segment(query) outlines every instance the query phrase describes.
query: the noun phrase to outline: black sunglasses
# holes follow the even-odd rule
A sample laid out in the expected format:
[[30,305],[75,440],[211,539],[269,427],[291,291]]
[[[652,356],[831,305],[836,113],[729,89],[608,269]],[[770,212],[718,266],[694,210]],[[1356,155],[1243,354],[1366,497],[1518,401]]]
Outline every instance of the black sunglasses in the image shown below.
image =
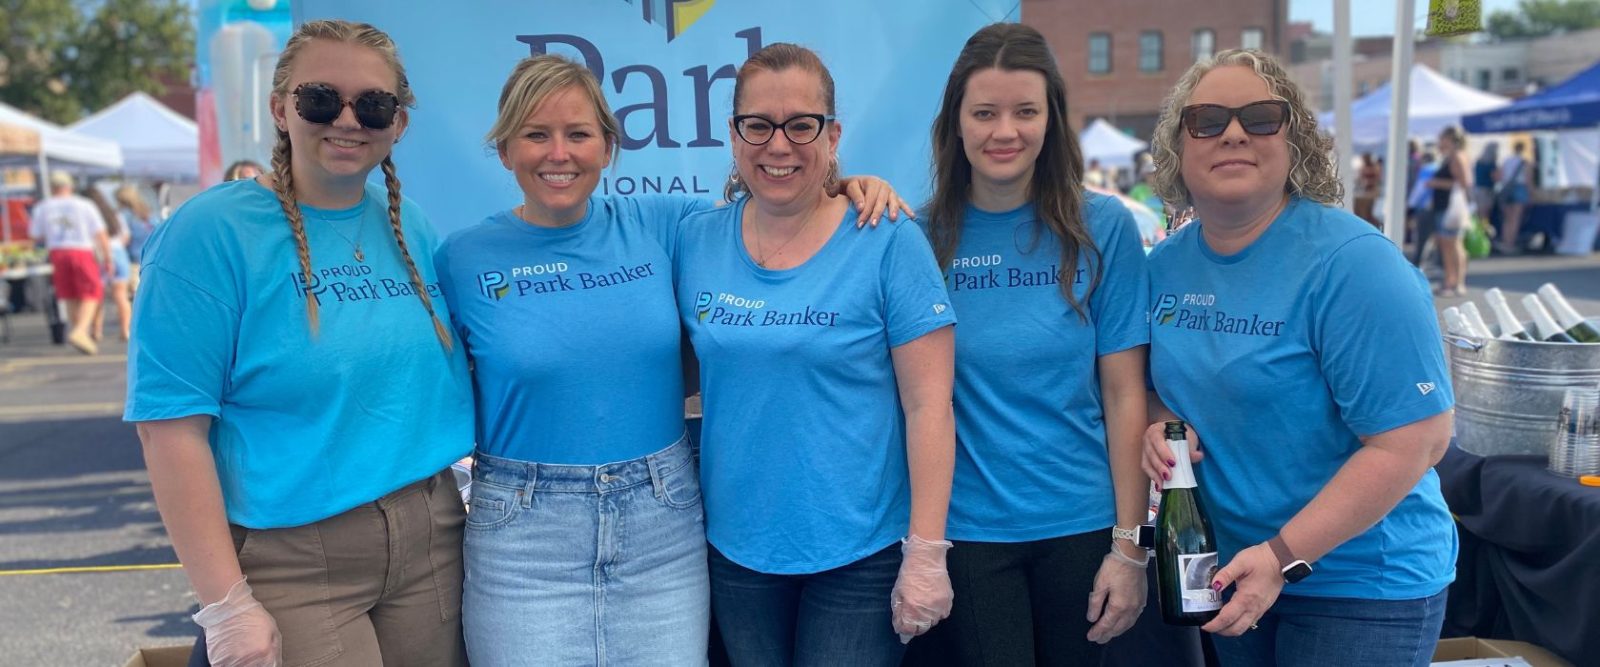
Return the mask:
[[301,118],[310,123],[324,125],[333,123],[342,113],[346,106],[351,107],[359,124],[370,130],[384,130],[392,125],[399,108],[399,99],[395,94],[379,90],[366,91],[346,101],[338,91],[328,84],[320,83],[306,83],[299,86],[293,91],[296,111]]
[[748,114],[734,115],[732,120],[736,132],[746,143],[759,146],[768,143],[780,128],[791,143],[797,145],[809,144],[819,138],[826,123],[833,120],[835,116],[820,114],[799,114],[779,123],[760,115]]
[[1280,99],[1255,102],[1235,108],[1212,104],[1200,104],[1184,107],[1181,113],[1182,123],[1192,138],[1201,139],[1216,137],[1225,132],[1233,118],[1237,117],[1243,130],[1250,135],[1268,136],[1277,134],[1287,120],[1289,112],[1288,103]]

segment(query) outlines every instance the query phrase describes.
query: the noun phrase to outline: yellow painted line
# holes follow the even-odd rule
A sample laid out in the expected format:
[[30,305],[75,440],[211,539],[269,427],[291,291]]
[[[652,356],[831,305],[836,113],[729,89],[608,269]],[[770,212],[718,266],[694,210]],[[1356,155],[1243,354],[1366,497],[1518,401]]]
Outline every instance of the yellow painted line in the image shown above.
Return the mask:
[[126,363],[126,354],[102,355],[85,356],[87,355],[18,358],[0,362],[0,372],[29,368],[38,366],[71,365],[102,363]]
[[103,413],[120,413],[125,405],[119,402],[115,403],[87,403],[43,405],[0,406],[0,418],[20,416],[38,416],[54,414]]
[[40,575],[90,573],[103,573],[164,570],[181,569],[182,564],[154,564],[150,565],[93,566],[32,569],[18,570],[0,570],[0,576]]

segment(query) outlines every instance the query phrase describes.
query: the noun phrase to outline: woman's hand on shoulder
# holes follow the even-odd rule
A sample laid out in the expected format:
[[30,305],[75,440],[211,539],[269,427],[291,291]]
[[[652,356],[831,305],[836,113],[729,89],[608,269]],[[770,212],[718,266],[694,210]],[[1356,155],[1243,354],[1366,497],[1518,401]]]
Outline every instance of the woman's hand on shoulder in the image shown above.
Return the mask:
[[[1141,466],[1146,475],[1154,482],[1159,492],[1164,482],[1170,478],[1170,468],[1176,464],[1175,455],[1165,438],[1165,421],[1158,421],[1149,425],[1144,434],[1144,449],[1141,461]],[[1205,456],[1201,449],[1201,441],[1193,426],[1186,426],[1186,439],[1189,444],[1189,456],[1191,464],[1199,464]]]
[[894,189],[886,180],[873,176],[853,176],[843,178],[840,182],[841,192],[855,205],[859,212],[857,224],[858,228],[870,223],[875,228],[883,215],[887,215],[891,221],[897,221],[902,210],[908,218],[915,219],[915,213],[911,206],[902,200]]

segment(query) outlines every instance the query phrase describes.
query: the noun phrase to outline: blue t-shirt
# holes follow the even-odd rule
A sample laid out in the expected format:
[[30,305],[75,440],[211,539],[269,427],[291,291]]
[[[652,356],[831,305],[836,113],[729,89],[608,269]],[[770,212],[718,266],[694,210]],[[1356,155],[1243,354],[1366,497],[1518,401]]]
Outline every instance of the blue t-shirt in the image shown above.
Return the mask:
[[[314,275],[309,287],[304,280],[290,228],[274,193],[249,179],[213,187],[192,199],[154,233],[146,247],[128,357],[128,391],[124,420],[141,422],[207,414],[214,419],[209,435],[229,522],[256,529],[305,525],[340,513],[440,471],[472,450],[472,396],[464,355],[458,342],[447,354],[413,286],[389,224],[384,189],[370,185],[361,204],[345,210],[302,208]],[[405,239],[442,322],[450,317],[430,260],[438,242],[421,210],[407,199],[401,210]],[[320,334],[312,337],[304,303],[308,294],[319,302]],[[352,241],[361,245],[366,262],[353,260]]]
[[471,356],[478,403],[478,450],[497,457],[564,465],[594,465],[635,459],[662,450],[684,433],[681,331],[673,295],[671,264],[679,220],[711,205],[688,197],[657,195],[633,197],[590,197],[586,217],[564,228],[532,226],[507,210],[452,235],[439,250],[437,264],[459,333]]
[[[1359,437],[1382,433],[1438,414],[1453,407],[1453,395],[1427,282],[1388,239],[1351,214],[1296,197],[1252,245],[1228,257],[1213,252],[1201,237],[1203,220],[1185,227],[1151,252],[1151,374],[1161,400],[1200,433],[1207,458],[1195,467],[1224,561],[1244,548],[1271,538],[1327,484],[1362,444]],[[1285,590],[1296,595],[1381,599],[1412,599],[1434,595],[1453,580],[1458,538],[1432,468],[1386,517],[1317,561],[1314,575]]]
[[1090,193],[1083,206],[1084,221],[1100,253],[1100,283],[1091,297],[1084,299],[1094,270],[1088,249],[1080,249],[1073,291],[1087,315],[1087,322],[1066,301],[1059,286],[1060,244],[1054,234],[1039,224],[1032,204],[997,214],[967,206],[958,248],[946,280],[952,303],[965,322],[957,338],[954,400],[958,446],[947,534],[953,539],[992,542],[1032,541],[1108,528],[1116,519],[1097,366],[1097,358],[1148,343],[1146,261],[1138,229],[1128,210],[1113,198]]
[[829,240],[804,265],[776,271],[759,267],[744,249],[740,222],[748,197],[729,207],[695,214],[681,224],[677,268],[678,306],[700,362],[704,412],[701,473],[709,542],[730,559],[750,569],[773,574],[813,573],[848,564],[889,546],[907,533],[910,505],[904,421],[890,350],[956,321],[926,238],[915,225],[902,224],[857,231],[852,207]]

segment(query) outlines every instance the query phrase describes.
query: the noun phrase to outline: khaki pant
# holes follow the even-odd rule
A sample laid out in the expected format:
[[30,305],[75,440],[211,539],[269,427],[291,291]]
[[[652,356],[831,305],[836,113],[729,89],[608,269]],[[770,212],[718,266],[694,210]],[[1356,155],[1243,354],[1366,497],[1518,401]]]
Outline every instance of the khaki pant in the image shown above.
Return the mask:
[[313,524],[291,528],[260,530],[231,526],[239,562],[258,599],[276,621],[283,641],[283,667],[338,666],[466,666],[460,618],[463,571],[461,553],[465,513],[449,468],[377,500]]

